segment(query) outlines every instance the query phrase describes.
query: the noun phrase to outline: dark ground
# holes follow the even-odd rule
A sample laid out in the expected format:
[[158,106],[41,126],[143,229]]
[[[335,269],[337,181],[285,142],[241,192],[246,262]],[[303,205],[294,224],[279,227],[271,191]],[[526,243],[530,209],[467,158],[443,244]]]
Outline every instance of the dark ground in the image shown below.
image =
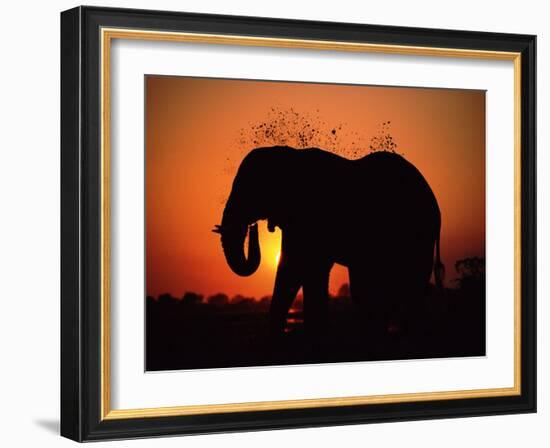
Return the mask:
[[385,360],[478,356],[485,356],[485,300],[484,281],[463,281],[458,288],[439,291],[433,288],[419,306],[409,325],[410,331],[403,332],[390,327],[385,337],[375,339],[366,335],[364,322],[357,318],[358,313],[351,299],[346,297],[332,298],[330,302],[330,323],[323,345],[313,344],[307,338],[303,324],[303,315],[299,302],[290,312],[284,337],[275,343],[268,338],[267,323],[268,301],[259,302],[243,299],[223,304],[205,303],[196,295],[178,300],[164,294],[158,300],[148,297],[146,307],[146,371],[209,368]]

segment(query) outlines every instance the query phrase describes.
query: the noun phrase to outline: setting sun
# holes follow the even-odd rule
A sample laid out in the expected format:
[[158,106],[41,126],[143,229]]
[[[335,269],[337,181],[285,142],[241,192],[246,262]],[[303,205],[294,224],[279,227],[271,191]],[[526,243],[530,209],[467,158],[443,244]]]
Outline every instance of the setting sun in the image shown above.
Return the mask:
[[275,265],[278,266],[280,259],[281,253],[280,251],[276,254],[275,261]]

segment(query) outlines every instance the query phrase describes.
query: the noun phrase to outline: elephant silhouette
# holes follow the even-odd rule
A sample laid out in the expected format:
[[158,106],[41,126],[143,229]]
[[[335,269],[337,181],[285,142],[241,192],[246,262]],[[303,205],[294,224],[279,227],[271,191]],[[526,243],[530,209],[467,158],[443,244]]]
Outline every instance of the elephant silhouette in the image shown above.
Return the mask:
[[[356,160],[350,160],[318,148],[298,149],[278,146],[253,149],[243,159],[234,179],[231,192],[225,206],[221,223],[213,231],[221,234],[221,244],[229,267],[240,276],[251,276],[260,265],[261,254],[258,236],[257,220],[267,220],[268,230],[273,232],[278,225],[282,232],[281,251],[269,313],[269,323],[272,334],[281,334],[284,330],[289,309],[299,290],[303,288],[305,329],[308,335],[322,335],[328,324],[328,297],[329,274],[334,263],[348,267],[351,296],[371,331],[387,332],[396,327],[391,321],[400,313],[405,316],[416,306],[417,300],[426,292],[433,271],[436,285],[441,287],[444,267],[440,259],[439,241],[441,218],[437,201],[429,185],[420,172],[400,155],[392,152],[378,151]],[[248,234],[248,253],[243,249]]]

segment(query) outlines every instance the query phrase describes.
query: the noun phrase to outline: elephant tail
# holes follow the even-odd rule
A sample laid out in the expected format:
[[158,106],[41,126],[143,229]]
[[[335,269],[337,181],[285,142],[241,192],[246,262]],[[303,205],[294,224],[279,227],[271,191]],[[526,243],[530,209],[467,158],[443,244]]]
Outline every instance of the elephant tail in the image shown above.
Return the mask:
[[441,262],[440,249],[440,232],[439,230],[435,244],[436,253],[434,265],[434,275],[436,287],[441,290],[443,289],[443,282],[445,275],[445,265]]

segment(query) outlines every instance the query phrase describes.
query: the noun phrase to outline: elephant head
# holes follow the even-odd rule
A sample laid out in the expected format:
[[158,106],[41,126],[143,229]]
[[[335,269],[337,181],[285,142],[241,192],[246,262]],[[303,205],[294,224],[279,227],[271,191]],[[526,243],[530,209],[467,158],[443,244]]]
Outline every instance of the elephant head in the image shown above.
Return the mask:
[[[234,179],[231,192],[224,208],[221,225],[216,225],[213,231],[221,234],[221,241],[224,254],[229,267],[237,274],[241,276],[250,276],[258,269],[261,259],[257,221],[263,219],[268,219],[268,227],[270,231],[274,230],[273,218],[274,198],[277,192],[275,174],[280,163],[290,148],[276,147],[274,148],[260,148],[251,151],[243,160]],[[248,254],[245,255],[244,245],[248,233]]]

